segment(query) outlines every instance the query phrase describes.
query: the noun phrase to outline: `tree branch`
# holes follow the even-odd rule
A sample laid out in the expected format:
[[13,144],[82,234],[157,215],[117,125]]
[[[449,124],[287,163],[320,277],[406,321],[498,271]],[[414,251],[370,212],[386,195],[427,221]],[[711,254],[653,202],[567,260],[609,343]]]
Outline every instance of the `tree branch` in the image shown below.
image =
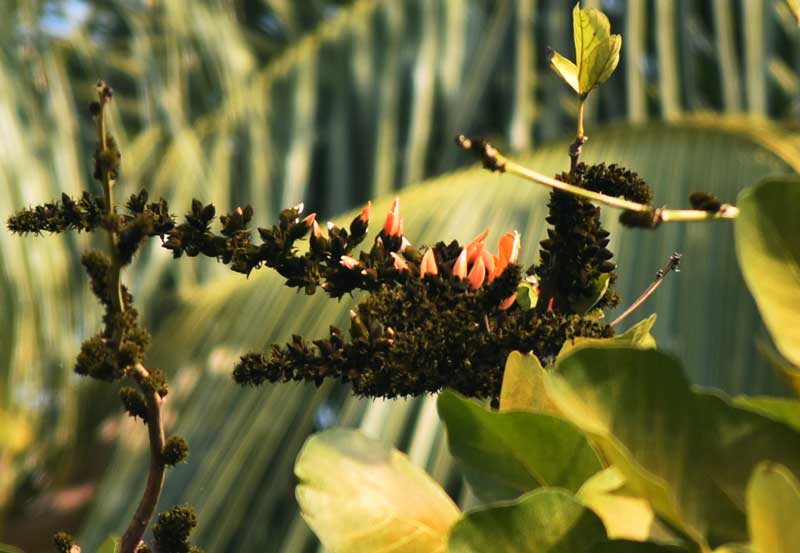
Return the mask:
[[730,204],[721,204],[718,211],[694,210],[687,210],[659,208],[588,190],[544,175],[527,168],[508,159],[489,143],[460,135],[456,141],[460,147],[479,156],[485,168],[493,171],[509,173],[533,182],[540,184],[602,204],[617,208],[635,212],[652,214],[651,228],[653,228],[664,222],[674,222],[683,221],[688,222],[707,221],[721,219],[733,219],[737,217],[739,212],[738,208]]
[[143,495],[132,519],[122,538],[121,545],[121,553],[135,553],[146,529],[153,517],[159,500],[165,477],[166,466],[163,461],[162,454],[166,440],[163,426],[162,407],[164,401],[154,388],[141,385],[149,379],[150,374],[142,364],[138,363],[130,369],[145,396],[147,407],[147,420],[150,448],[150,464],[148,477]]

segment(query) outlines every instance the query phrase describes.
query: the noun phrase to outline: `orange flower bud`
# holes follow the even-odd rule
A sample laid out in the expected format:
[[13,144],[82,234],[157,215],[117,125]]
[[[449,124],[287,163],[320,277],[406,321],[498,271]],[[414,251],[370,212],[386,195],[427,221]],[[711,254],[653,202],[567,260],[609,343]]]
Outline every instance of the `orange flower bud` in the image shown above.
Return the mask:
[[504,234],[500,239],[498,247],[499,251],[497,272],[496,276],[502,274],[505,269],[509,264],[516,263],[518,259],[521,242],[521,238],[519,233],[515,231]]
[[425,253],[422,258],[420,266],[420,277],[423,278],[426,274],[437,275],[438,273],[438,268],[436,264],[434,253],[432,248],[429,248]]
[[400,255],[395,252],[390,252],[390,256],[391,255],[394,261],[394,268],[399,271],[408,270],[408,265],[405,259]]
[[316,223],[316,213],[311,213],[302,220],[302,223],[306,224],[308,226],[312,226],[312,224]]
[[387,216],[383,228],[384,233],[389,236],[401,236],[403,223],[400,214],[400,208],[399,197],[396,197],[393,202],[390,211]]
[[362,210],[359,216],[359,218],[364,224],[368,223],[368,221],[371,215],[371,201],[369,201],[366,205]]
[[480,255],[485,267],[488,282],[492,282],[495,277],[495,271],[496,267],[495,258],[488,250],[482,249]]
[[477,289],[481,287],[485,279],[486,273],[486,268],[482,256],[479,256],[469,273],[468,278],[472,289]]
[[500,305],[500,309],[502,310],[506,310],[511,307],[514,303],[517,295],[516,292],[510,296],[503,301]]
[[345,267],[351,270],[356,269],[359,265],[359,261],[352,257],[346,255],[342,255],[340,259],[340,264]]
[[473,263],[478,255],[480,251],[483,247],[487,236],[489,232],[489,228],[487,228],[483,231],[467,244],[468,258],[468,263]]
[[468,267],[467,260],[467,247],[463,247],[461,253],[458,257],[454,265],[453,270],[453,275],[460,279],[463,279],[467,277],[467,271]]

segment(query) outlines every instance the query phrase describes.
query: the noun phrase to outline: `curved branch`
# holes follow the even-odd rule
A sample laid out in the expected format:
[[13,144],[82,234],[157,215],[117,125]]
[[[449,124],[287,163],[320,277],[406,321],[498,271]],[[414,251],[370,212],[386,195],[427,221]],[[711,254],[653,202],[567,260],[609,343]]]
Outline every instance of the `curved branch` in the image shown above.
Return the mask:
[[149,388],[140,384],[149,380],[149,373],[143,365],[137,362],[131,369],[145,396],[147,405],[147,420],[150,448],[150,467],[145,489],[137,509],[122,538],[121,545],[121,553],[134,553],[143,537],[145,531],[153,517],[159,500],[164,481],[166,467],[162,458],[162,454],[165,443],[165,434],[163,426],[162,407],[164,401],[155,389]]

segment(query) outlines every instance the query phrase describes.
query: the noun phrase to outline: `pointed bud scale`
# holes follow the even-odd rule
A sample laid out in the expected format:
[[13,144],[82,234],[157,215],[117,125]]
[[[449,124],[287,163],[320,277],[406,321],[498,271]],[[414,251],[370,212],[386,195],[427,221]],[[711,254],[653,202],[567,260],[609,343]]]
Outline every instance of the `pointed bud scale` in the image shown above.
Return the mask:
[[401,241],[401,245],[399,251],[404,253],[406,249],[412,245],[408,239],[404,236],[402,236]]
[[495,277],[496,268],[495,257],[487,250],[483,249],[481,252],[481,258],[483,261],[485,267],[487,279],[488,282],[492,282]]
[[307,226],[311,226],[316,223],[315,218],[316,220],[316,213],[311,213],[302,220],[302,224],[303,223]]
[[326,223],[327,231],[328,229],[329,233],[335,228],[335,226],[333,222],[330,221]]
[[342,255],[340,259],[340,264],[345,267],[351,270],[356,269],[359,265],[359,261],[351,257],[346,255]]
[[400,255],[395,252],[389,252],[394,261],[394,268],[399,271],[403,271],[408,270],[408,265],[405,259]]
[[304,209],[304,203],[302,202],[301,202],[293,207],[293,209],[297,211],[298,215],[302,213]]
[[468,278],[470,285],[472,289],[477,289],[481,287],[485,279],[486,274],[486,270],[482,256],[479,256],[469,273]]
[[422,258],[420,266],[420,277],[423,278],[426,274],[437,275],[438,273],[438,268],[436,264],[434,253],[432,248],[429,248],[425,253]]
[[461,252],[456,261],[453,268],[453,275],[460,279],[465,279],[467,276],[467,271],[468,267],[467,260],[467,247],[463,247]]
[[237,207],[235,211],[236,215],[240,216],[238,217],[243,217],[244,213],[243,209],[241,207]]
[[371,215],[371,201],[370,200],[362,210],[359,216],[359,219],[365,224],[367,224]]
[[316,238],[321,238],[322,236],[321,230],[319,225],[316,220],[312,220],[312,235]]

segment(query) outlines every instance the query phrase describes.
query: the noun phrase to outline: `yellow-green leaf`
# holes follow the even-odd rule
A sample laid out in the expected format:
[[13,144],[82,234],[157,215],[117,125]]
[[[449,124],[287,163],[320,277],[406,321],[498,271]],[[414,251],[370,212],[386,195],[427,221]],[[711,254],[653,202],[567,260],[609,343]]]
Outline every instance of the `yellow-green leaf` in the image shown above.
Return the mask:
[[575,496],[580,502],[589,507],[598,515],[605,525],[609,538],[616,539],[627,539],[639,541],[645,541],[649,537],[655,518],[652,508],[645,499],[623,493],[619,490],[625,485],[625,478],[617,467],[610,467],[595,474],[585,482]]
[[752,545],[755,553],[796,553],[800,538],[800,485],[795,477],[785,466],[765,461],[756,467],[747,488],[747,505],[748,523]]
[[551,69],[563,79],[576,93],[580,94],[580,90],[578,78],[578,69],[574,63],[553,49],[548,49],[548,56]]
[[744,278],[778,350],[792,364],[800,367],[800,219],[797,215],[797,207],[800,202],[800,178],[796,176],[766,178],[755,186],[740,193],[737,203],[741,212],[735,222],[735,232],[737,255]]
[[536,356],[532,354],[524,354],[515,350],[509,356],[506,361],[500,397],[499,411],[527,409],[553,414],[558,414],[558,410],[546,394],[543,381],[545,370]]
[[656,342],[650,331],[651,331],[656,321],[656,314],[654,313],[647,318],[640,321],[623,333],[610,338],[595,338],[579,337],[566,341],[563,345],[557,357],[556,362],[573,350],[580,348],[591,347],[620,347],[627,346],[639,349],[656,349]]
[[595,87],[609,78],[618,64],[621,45],[621,36],[610,34],[610,23],[607,17],[599,10],[592,8],[582,9],[577,3],[573,11],[573,30],[576,55],[576,62],[580,95],[586,95]]
[[307,440],[296,461],[295,474],[299,480],[296,495],[304,518],[330,553],[371,553],[385,550],[394,553],[432,553],[445,551],[449,529],[460,517],[460,511],[441,487],[402,453],[355,430],[336,428],[315,435]]

